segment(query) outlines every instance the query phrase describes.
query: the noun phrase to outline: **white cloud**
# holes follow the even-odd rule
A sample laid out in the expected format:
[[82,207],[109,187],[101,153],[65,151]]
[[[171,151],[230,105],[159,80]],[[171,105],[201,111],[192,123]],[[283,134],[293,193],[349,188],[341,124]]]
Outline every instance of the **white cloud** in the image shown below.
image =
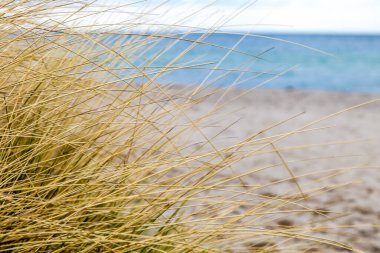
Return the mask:
[[[380,0],[263,0],[259,0],[226,24],[243,29],[288,31],[335,32],[380,32]],[[232,16],[234,11],[248,1],[240,0],[220,0],[202,14],[208,18],[201,24],[197,23],[198,19],[194,18],[188,20],[186,23],[190,25],[199,25],[203,27],[208,27],[214,25],[216,21],[223,17]],[[196,0],[183,0],[181,1],[174,1],[169,4],[173,8],[172,12],[178,13],[186,13],[197,7],[204,6],[206,1]],[[176,18],[167,16],[167,20],[173,20]]]
[[[166,3],[162,0],[150,0],[146,1],[126,0],[113,1],[104,1],[109,7],[111,3],[128,4],[123,9],[124,13],[114,13],[86,19],[85,23],[90,24],[96,20],[97,24],[108,23],[117,24],[124,21],[128,24],[137,24],[138,29],[147,28],[138,23],[152,24],[156,27],[164,24],[205,28],[218,27],[222,26],[226,29],[262,31],[307,32],[375,32],[380,33],[380,0],[261,0],[257,1],[241,0],[173,0]],[[133,15],[132,12],[149,13],[149,15]],[[254,3],[252,6],[246,7],[249,2]],[[242,12],[241,9],[245,4],[246,8]]]
[[[238,18],[241,20],[235,20],[238,22],[249,20],[249,15],[260,12],[266,12],[270,13],[264,22],[283,24],[287,24],[293,27],[286,30],[303,31],[354,32],[380,32],[380,20],[379,16],[380,10],[380,1],[376,0],[317,0],[266,0],[259,3],[260,7],[256,10],[252,8]],[[281,2],[282,4],[278,6],[274,5],[275,2]]]

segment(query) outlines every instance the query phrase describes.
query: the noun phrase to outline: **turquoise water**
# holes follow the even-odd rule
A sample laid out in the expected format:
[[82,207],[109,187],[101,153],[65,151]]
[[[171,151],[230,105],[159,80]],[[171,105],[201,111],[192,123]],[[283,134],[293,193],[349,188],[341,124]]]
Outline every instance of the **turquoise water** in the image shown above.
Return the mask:
[[[360,92],[380,92],[380,36],[370,35],[293,35],[287,34],[258,36],[252,35],[245,37],[241,35],[227,34],[214,34],[202,39],[203,43],[192,48],[192,40],[198,40],[205,34],[190,34],[182,38],[189,41],[175,42],[171,39],[160,40],[144,53],[146,60],[140,59],[135,64],[146,65],[149,60],[151,68],[166,65],[176,56],[181,55],[180,59],[171,65],[171,71],[159,79],[159,82],[189,85],[204,84],[219,86],[228,86],[233,84],[242,87],[253,87],[259,85],[264,85],[269,88],[289,88],[315,90],[349,91]],[[192,69],[180,70],[173,70],[184,66],[188,66]],[[168,45],[173,45],[169,51],[161,51]],[[153,55],[160,56],[152,61]]]

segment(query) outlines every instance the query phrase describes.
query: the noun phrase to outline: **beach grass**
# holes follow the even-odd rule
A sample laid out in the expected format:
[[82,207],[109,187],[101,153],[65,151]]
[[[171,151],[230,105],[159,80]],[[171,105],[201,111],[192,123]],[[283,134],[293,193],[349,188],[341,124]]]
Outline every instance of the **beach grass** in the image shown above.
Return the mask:
[[[151,68],[151,63],[164,52],[146,54],[162,37],[159,32],[139,34],[123,30],[124,37],[110,43],[106,41],[112,33],[108,30],[86,30],[78,22],[97,12],[106,14],[110,9],[97,7],[95,2],[10,0],[1,2],[0,39],[0,164],[0,252],[277,252],[317,252],[316,247],[321,244],[353,250],[348,246],[333,240],[316,237],[314,233],[328,229],[315,223],[311,225],[296,225],[288,223],[283,218],[300,213],[315,213],[328,220],[328,212],[308,208],[301,203],[310,196],[324,191],[303,189],[276,145],[276,141],[309,129],[312,125],[273,136],[262,136],[267,129],[229,145],[217,148],[203,132],[202,124],[214,111],[194,119],[187,114],[195,105],[218,93],[222,94],[226,91],[200,87],[182,87],[158,84],[156,79],[175,68],[175,62],[187,53],[182,53],[174,57],[168,65]],[[261,194],[260,190],[264,186],[247,184],[244,177],[251,177],[267,167],[250,168],[243,172],[223,174],[241,161],[263,154],[279,157],[279,163],[268,167],[281,166],[286,168],[290,174],[282,180],[294,183],[295,188],[280,195]],[[177,36],[168,47],[173,47],[182,36]],[[201,43],[200,39],[189,44],[189,49]],[[271,225],[271,221],[281,221],[278,226]],[[136,66],[136,59],[144,60]]]

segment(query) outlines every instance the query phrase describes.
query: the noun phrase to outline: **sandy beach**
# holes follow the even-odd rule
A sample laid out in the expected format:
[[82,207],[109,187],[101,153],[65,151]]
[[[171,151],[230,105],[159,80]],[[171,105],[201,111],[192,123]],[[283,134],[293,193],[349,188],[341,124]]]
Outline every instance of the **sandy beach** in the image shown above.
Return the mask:
[[[380,252],[380,166],[380,112],[380,101],[358,107],[332,116],[328,116],[363,103],[380,98],[380,95],[312,91],[259,89],[245,94],[247,90],[233,90],[220,100],[220,96],[214,96],[192,109],[191,116],[196,117],[210,110],[218,102],[230,101],[217,113],[213,113],[212,118],[203,123],[211,127],[204,127],[203,131],[210,139],[218,132],[218,137],[213,139],[213,143],[219,147],[253,134],[258,133],[264,137],[302,129],[301,133],[296,133],[275,142],[276,147],[289,165],[303,191],[311,197],[305,202],[307,207],[320,210],[325,210],[331,220],[325,219],[330,232],[327,239],[335,239],[353,246],[364,252]],[[294,182],[289,181],[264,187],[269,182],[276,182],[289,176],[288,171],[280,166],[273,170],[265,170],[244,179],[250,184],[260,184],[259,193],[274,196],[293,189],[297,191]],[[244,172],[259,164],[276,163],[277,156],[263,156],[250,160],[242,161],[235,169],[235,173]],[[308,220],[317,220],[321,218],[314,214],[296,214],[276,222],[289,224],[296,226]],[[323,248],[310,249],[310,252],[343,252],[345,250],[327,246]],[[325,233],[322,229],[318,236],[326,239]],[[234,123],[226,130],[219,134],[219,130]],[[264,128],[270,130],[261,133]],[[315,123],[304,128],[311,122]],[[334,237],[330,237],[333,230]]]
[[0,43],[0,123],[0,252],[208,253],[380,253],[380,18],[380,1],[255,1],[131,1],[10,0],[1,2]]

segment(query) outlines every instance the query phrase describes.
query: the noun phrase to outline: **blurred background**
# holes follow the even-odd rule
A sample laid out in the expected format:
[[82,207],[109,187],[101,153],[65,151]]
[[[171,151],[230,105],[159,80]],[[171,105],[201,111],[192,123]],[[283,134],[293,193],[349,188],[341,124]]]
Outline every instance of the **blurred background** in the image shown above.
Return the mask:
[[[151,0],[140,2],[118,1],[125,4],[127,14],[119,13],[111,17],[98,18],[97,22],[104,23],[104,18],[115,23],[126,20],[136,25],[128,28],[134,30],[138,33],[167,34],[167,38],[162,39],[145,52],[146,59],[152,59],[152,55],[160,53],[156,60],[150,63],[153,68],[169,64],[173,70],[159,79],[162,83],[186,84],[205,84],[219,86],[253,87],[262,85],[269,88],[276,88],[360,92],[380,92],[380,17],[380,1],[372,0],[318,0],[281,0],[249,1],[240,0],[232,1],[225,0],[213,1],[190,0],[164,1]],[[165,46],[174,42],[174,38],[183,38],[182,42],[176,41],[170,50],[160,51]],[[180,56],[176,62],[168,62],[174,55]],[[143,56],[136,63],[146,66]]]

